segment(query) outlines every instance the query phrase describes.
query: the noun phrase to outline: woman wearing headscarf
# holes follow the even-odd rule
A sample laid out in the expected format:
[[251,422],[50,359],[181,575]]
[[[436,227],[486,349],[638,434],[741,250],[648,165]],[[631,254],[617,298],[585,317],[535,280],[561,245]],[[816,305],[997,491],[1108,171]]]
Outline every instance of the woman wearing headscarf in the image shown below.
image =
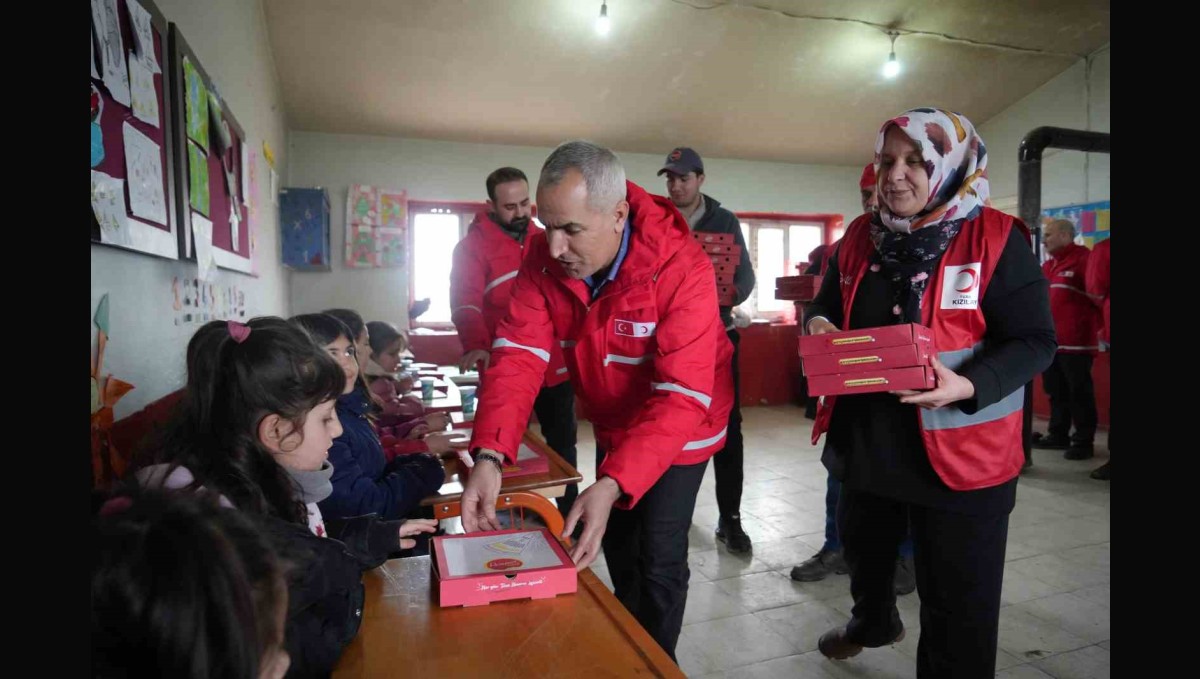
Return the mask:
[[898,549],[911,525],[921,609],[917,677],[992,677],[994,673],[1008,517],[1014,505],[1017,478],[1024,461],[1021,433],[1024,385],[1049,365],[1057,348],[1046,283],[1032,252],[1026,227],[1019,220],[988,207],[987,150],[969,120],[949,111],[921,107],[884,122],[877,139],[875,162],[879,209],[853,221],[831,258],[820,292],[805,317],[809,334],[916,322],[931,328],[936,350],[934,389],[823,398],[813,436],[828,432],[821,461],[843,483],[837,522],[850,572],[854,604],[849,622],[822,635],[818,648],[829,658],[842,659],[903,639],[904,628],[895,604],[893,577]]

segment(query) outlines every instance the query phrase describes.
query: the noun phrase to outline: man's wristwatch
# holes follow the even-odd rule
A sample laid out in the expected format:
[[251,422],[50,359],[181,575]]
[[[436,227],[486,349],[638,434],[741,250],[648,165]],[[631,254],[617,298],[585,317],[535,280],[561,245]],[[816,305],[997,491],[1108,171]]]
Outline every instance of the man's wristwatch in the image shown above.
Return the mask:
[[477,465],[481,460],[485,460],[495,464],[498,470],[502,472],[505,464],[505,462],[502,458],[495,454],[487,451],[477,450],[473,456],[473,460]]

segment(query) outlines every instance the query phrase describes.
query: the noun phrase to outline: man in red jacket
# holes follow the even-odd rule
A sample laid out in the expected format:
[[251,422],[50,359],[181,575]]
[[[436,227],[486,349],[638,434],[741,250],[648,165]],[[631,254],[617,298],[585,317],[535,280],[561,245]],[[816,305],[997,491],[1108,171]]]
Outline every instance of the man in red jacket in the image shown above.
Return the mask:
[[[1043,374],[1043,384],[1050,401],[1051,416],[1047,435],[1035,434],[1033,446],[1046,449],[1065,449],[1064,458],[1075,460],[1089,459],[1094,456],[1093,441],[1097,423],[1097,414],[1091,370],[1095,354],[1098,350],[1096,304],[1087,292],[1085,281],[1089,250],[1075,243],[1075,225],[1068,220],[1055,220],[1046,226],[1044,242],[1050,257],[1043,265],[1043,271],[1050,284],[1050,299],[1058,343],[1058,351],[1052,364]],[[1068,437],[1073,422],[1076,431]]]
[[[486,372],[497,325],[506,314],[517,274],[527,250],[530,234],[542,230],[535,225],[531,227],[532,207],[526,175],[518,168],[504,167],[493,171],[486,179],[489,211],[477,214],[466,236],[455,246],[450,285],[450,301],[453,321],[464,349],[458,368],[464,372],[480,366]],[[561,347],[555,346],[550,349],[551,358],[544,380],[533,406],[547,444],[574,467],[577,463],[577,429],[574,394],[562,356]],[[557,501],[560,512],[568,514],[578,493],[577,485],[571,484]]]
[[[1101,304],[1103,320],[1102,339],[1107,346],[1111,343],[1110,334],[1110,238],[1106,238],[1095,245],[1089,257],[1086,277],[1087,291],[1097,302]],[[1106,463],[1092,472],[1091,477],[1100,480],[1110,480],[1110,461]],[[1109,441],[1111,442],[1111,427],[1109,433]],[[1111,443],[1109,449],[1111,458]]]
[[720,320],[713,266],[670,201],[628,182],[616,154],[587,141],[560,144],[543,165],[537,193],[539,216],[547,231],[532,236],[513,289],[508,313],[497,328],[487,378],[481,386],[471,445],[476,460],[462,496],[462,520],[467,531],[498,529],[495,512],[503,457],[512,460],[554,346],[560,346],[584,409],[593,424],[597,443],[597,482],[580,494],[566,520],[564,537],[582,520],[585,529],[570,554],[580,570],[592,564],[602,546],[616,595],[657,642],[674,658],[688,590],[687,536],[699,487],[709,458],[724,445],[733,396],[731,366],[732,348]]

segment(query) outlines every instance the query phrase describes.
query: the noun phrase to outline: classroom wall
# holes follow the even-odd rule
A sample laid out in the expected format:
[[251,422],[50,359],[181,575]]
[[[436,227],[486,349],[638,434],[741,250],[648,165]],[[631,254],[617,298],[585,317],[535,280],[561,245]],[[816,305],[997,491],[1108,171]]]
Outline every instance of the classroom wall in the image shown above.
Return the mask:
[[[254,197],[260,207],[255,241],[260,273],[257,277],[219,270],[213,282],[218,288],[235,284],[246,293],[247,317],[266,314],[287,315],[289,307],[287,273],[279,264],[277,210],[270,204],[268,169],[260,154],[264,138],[274,150],[281,171],[285,166],[287,150],[285,125],[278,80],[265,26],[265,17],[259,0],[155,0],[168,21],[175,22],[245,130],[248,142],[259,152],[259,194]],[[104,371],[136,386],[116,405],[115,416],[119,419],[181,387],[185,382],[184,354],[186,343],[198,325],[174,325],[177,314],[173,308],[172,279],[196,276],[197,266],[192,262],[173,261],[99,245],[91,245],[91,307],[93,314],[104,293],[110,297],[110,335],[104,358]],[[96,346],[96,328],[89,315],[93,354]]]
[[[993,201],[1009,200],[1016,205],[1019,144],[1026,134],[1037,127],[1048,126],[1103,132],[1110,132],[1110,50],[1106,46],[1092,57],[1090,65],[1082,60],[1004,111],[979,125],[978,130],[989,151],[989,177]],[[1047,208],[1106,200],[1109,196],[1109,154],[1089,153],[1048,148],[1043,155],[1042,207]]]
[[[289,138],[289,187],[326,187],[330,197],[334,260],[332,272],[292,272],[291,307],[297,314],[337,306],[352,306],[369,318],[407,324],[408,275],[407,268],[354,270],[344,267],[345,205],[349,185],[359,183],[407,190],[411,200],[486,201],[485,178],[492,170],[505,165],[516,166],[533,178],[552,149],[293,131]],[[860,210],[857,185],[862,166],[822,166],[705,158],[706,182],[703,190],[733,211],[804,213],[841,213],[852,219]],[[665,180],[655,175],[673,144],[665,142],[662,154],[619,153],[630,180],[655,193],[665,193]]]

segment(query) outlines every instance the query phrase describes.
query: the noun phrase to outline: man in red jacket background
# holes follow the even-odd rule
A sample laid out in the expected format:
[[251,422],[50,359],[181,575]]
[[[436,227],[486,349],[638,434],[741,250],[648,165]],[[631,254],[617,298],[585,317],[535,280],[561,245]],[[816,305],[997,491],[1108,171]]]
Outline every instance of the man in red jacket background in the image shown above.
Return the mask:
[[[1033,446],[1040,448],[1065,450],[1064,458],[1075,460],[1089,459],[1094,456],[1093,441],[1097,425],[1097,414],[1091,369],[1098,348],[1097,333],[1098,324],[1096,304],[1087,291],[1085,281],[1089,252],[1086,247],[1074,243],[1076,232],[1073,222],[1059,219],[1045,226],[1044,244],[1050,257],[1043,265],[1043,271],[1050,284],[1050,300],[1059,348],[1052,364],[1043,374],[1043,384],[1050,401],[1051,415],[1047,435],[1034,434]],[[1070,434],[1072,422],[1075,430]]]
[[499,529],[495,516],[503,459],[514,460],[528,414],[556,345],[563,348],[566,364],[585,412],[593,424],[597,443],[597,481],[579,495],[566,520],[564,537],[582,520],[585,529],[570,553],[579,570],[591,565],[602,547],[617,597],[672,658],[681,627],[688,588],[687,537],[698,492],[709,458],[724,445],[733,396],[731,361],[733,349],[721,323],[712,263],[691,235],[686,221],[670,201],[625,181],[625,171],[614,153],[587,141],[560,144],[543,165],[537,192],[539,216],[547,231],[533,235],[515,282],[507,314],[497,327],[487,378],[481,386],[471,445],[476,460],[462,495],[462,520],[467,531]]
[[[450,301],[453,321],[464,349],[458,368],[464,372],[480,367],[482,374],[486,372],[497,325],[506,314],[517,274],[526,252],[530,234],[542,230],[531,223],[533,207],[531,203],[526,175],[516,167],[502,167],[492,172],[485,181],[489,210],[477,214],[466,235],[455,247],[450,285]],[[533,405],[546,443],[573,467],[577,465],[577,428],[574,393],[563,361],[561,347],[553,346],[543,385]],[[557,502],[560,513],[567,516],[578,493],[577,485],[571,483]]]
[[[1088,259],[1086,281],[1088,293],[1101,305],[1103,322],[1102,329],[1102,339],[1106,345],[1111,345],[1110,334],[1110,238],[1106,238],[1095,245]],[[1093,471],[1090,477],[1100,480],[1110,480],[1110,461]],[[1109,432],[1109,452],[1111,461],[1111,426]]]

